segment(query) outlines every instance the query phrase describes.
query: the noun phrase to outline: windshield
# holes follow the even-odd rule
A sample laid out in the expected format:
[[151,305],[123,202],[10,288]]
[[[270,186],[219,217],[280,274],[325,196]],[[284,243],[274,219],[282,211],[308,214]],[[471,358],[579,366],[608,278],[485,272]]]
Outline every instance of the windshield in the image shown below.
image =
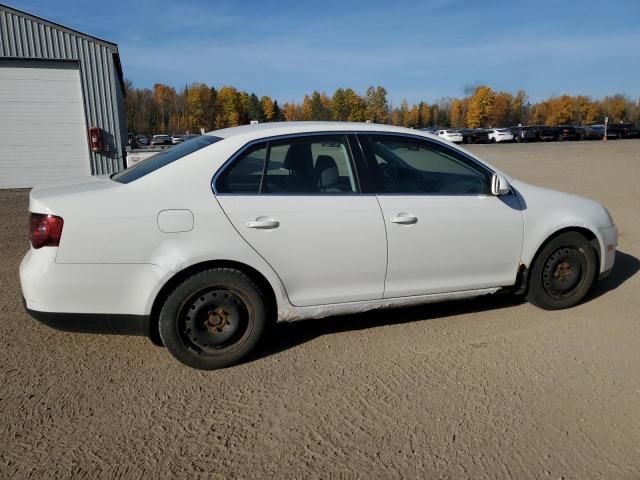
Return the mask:
[[187,155],[219,141],[223,138],[207,135],[202,135],[179,144],[141,161],[122,171],[111,176],[112,179],[121,183],[129,183],[165,166]]

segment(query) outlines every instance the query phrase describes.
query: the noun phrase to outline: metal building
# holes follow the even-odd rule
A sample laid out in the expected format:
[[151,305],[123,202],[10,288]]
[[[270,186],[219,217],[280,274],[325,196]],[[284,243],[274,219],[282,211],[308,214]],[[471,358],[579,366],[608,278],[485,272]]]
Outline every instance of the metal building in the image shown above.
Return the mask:
[[72,176],[108,174],[122,169],[125,164],[126,121],[124,106],[124,80],[117,45],[68,28],[4,5],[0,4],[0,188],[30,187],[34,185],[62,180]]

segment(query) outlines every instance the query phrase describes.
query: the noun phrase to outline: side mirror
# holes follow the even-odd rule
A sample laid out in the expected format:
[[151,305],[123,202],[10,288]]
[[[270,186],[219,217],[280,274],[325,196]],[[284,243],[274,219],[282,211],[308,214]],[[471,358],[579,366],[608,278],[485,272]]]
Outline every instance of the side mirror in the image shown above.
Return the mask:
[[508,194],[511,190],[510,184],[506,178],[502,175],[494,173],[491,179],[491,191],[492,195],[498,196]]

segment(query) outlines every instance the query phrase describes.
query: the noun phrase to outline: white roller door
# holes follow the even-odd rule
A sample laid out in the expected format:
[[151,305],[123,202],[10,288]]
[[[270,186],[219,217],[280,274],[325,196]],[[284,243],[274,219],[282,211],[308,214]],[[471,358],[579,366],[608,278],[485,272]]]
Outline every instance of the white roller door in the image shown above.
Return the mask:
[[90,163],[85,116],[78,65],[70,62],[4,61],[0,63],[0,188],[12,188],[27,187],[80,176],[90,176]]

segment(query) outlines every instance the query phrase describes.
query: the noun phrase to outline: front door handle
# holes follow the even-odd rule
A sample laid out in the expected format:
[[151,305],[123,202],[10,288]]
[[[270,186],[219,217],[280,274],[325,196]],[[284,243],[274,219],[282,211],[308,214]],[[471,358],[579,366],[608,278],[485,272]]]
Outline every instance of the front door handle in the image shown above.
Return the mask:
[[396,216],[391,218],[390,221],[391,223],[402,224],[413,224],[417,223],[418,219],[417,217],[410,214],[407,214],[401,213]]
[[250,221],[246,223],[247,228],[260,229],[273,229],[278,228],[280,224],[279,221],[269,217],[259,217],[254,221]]

